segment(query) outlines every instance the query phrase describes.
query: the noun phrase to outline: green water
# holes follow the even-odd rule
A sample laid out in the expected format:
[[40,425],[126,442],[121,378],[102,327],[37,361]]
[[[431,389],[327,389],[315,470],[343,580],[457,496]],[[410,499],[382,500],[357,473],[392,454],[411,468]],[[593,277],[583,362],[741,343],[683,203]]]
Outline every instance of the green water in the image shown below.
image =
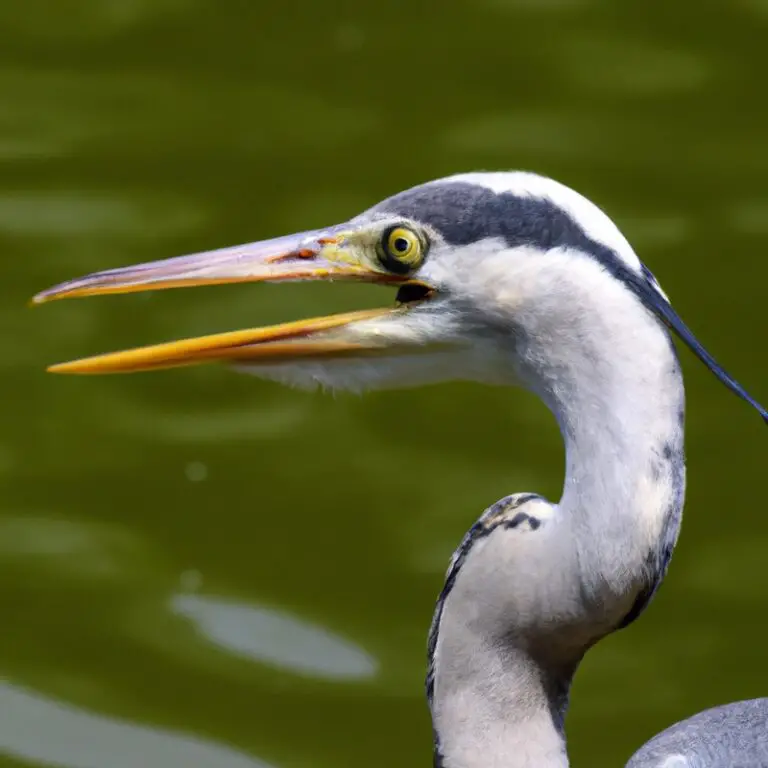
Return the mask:
[[[768,226],[767,1],[470,0],[361,2],[150,0],[10,0],[0,5],[0,217],[3,404],[0,461],[0,765],[90,768],[427,766],[431,758],[431,732],[423,694],[426,632],[451,551],[482,508],[507,493],[532,489],[558,499],[562,477],[561,439],[549,414],[527,394],[465,384],[357,397],[299,393],[212,367],[125,377],[74,378],[45,375],[48,363],[121,347],[365,306],[391,297],[361,286],[234,287],[86,300],[26,310],[26,299],[51,283],[94,270],[261,238],[343,220],[391,193],[421,181],[463,170],[525,168],[555,176],[600,203],[619,224],[703,341],[759,398],[768,399],[765,297]],[[686,353],[683,358],[688,394],[689,492],[682,537],[666,584],[642,620],[592,650],[577,678],[568,725],[574,765],[616,767],[653,732],[717,702],[768,694],[765,643],[767,530],[765,493],[766,433],[758,418]]]

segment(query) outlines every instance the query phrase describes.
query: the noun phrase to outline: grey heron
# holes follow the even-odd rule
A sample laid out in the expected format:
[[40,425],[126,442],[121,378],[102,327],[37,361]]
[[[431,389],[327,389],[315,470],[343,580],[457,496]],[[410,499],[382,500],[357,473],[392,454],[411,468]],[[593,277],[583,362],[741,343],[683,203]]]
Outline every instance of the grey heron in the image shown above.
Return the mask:
[[[427,689],[433,716],[436,764],[452,768],[547,768],[568,765],[564,726],[570,684],[582,656],[602,637],[633,622],[648,605],[664,576],[679,533],[685,485],[683,380],[670,329],[734,392],[768,420],[768,413],[708,353],[676,313],[659,284],[605,212],[570,188],[530,172],[465,173],[419,185],[390,197],[343,224],[249,244],[101,272],[60,284],[35,296],[36,303],[60,298],[220,283],[307,280],[357,280],[397,287],[395,305],[117,352],[51,367],[61,373],[109,373],[222,361],[287,384],[348,389],[386,388],[453,379],[526,387],[540,397],[556,417],[565,443],[566,472],[562,497],[556,505],[535,494],[516,494],[488,510],[472,529],[454,557],[431,631]],[[736,704],[679,725],[630,760],[630,766],[722,766],[767,764],[768,699]]]

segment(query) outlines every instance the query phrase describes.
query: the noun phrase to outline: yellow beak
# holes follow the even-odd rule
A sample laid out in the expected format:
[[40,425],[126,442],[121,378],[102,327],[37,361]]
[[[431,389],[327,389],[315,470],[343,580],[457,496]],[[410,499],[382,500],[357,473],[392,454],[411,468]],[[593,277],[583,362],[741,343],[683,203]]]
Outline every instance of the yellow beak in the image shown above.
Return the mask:
[[[241,282],[275,282],[317,280],[353,280],[395,285],[411,282],[407,278],[379,271],[356,255],[358,250],[348,246],[347,237],[353,233],[341,227],[333,227],[249,244],[100,272],[62,283],[38,294],[33,299],[34,305],[64,298]],[[288,362],[309,357],[349,357],[392,352],[393,344],[376,340],[377,334],[360,335],[351,331],[362,323],[406,310],[396,307],[359,311],[189,339],[112,353],[51,366],[48,370],[56,373],[96,374],[142,371],[214,361],[235,361],[248,364]]]

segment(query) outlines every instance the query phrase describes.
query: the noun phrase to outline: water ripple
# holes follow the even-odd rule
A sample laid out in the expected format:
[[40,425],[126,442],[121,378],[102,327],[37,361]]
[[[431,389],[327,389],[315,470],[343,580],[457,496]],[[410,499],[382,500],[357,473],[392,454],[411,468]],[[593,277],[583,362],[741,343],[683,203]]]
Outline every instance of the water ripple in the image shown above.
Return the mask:
[[[221,135],[221,115],[226,115],[226,150],[242,157],[243,152],[272,152],[275,146],[314,150],[340,144],[370,131],[376,122],[371,110],[332,103],[308,89],[290,88],[267,80],[223,81],[200,98],[201,84],[193,78],[183,79],[169,77],[161,71],[88,72],[74,78],[60,71],[0,69],[0,90],[4,95],[0,142],[0,152],[6,159],[26,159],[29,155],[49,157],[73,153],[100,157],[106,145],[130,161],[137,145],[167,162],[169,155],[203,147],[211,153],[210,136]],[[306,115],[312,115],[312,130],[306,130]],[[261,105],[255,126],[253,104]],[[195,131],[183,130],[187,125],[195,125]]]
[[[193,12],[197,0],[112,0],[108,2],[95,2],[91,0],[68,0],[67,4],[53,3],[48,0],[27,0],[22,4],[0,4],[0,27],[6,35],[24,35],[32,37],[60,40],[86,40],[115,35],[163,16],[184,11]],[[41,18],[45,18],[45,23],[40,23]]]
[[375,676],[378,666],[375,659],[353,643],[307,621],[274,609],[217,597],[178,593],[170,598],[170,608],[172,612],[191,621],[199,632],[211,642],[235,654],[309,677],[343,681],[369,679]]
[[27,581],[55,577],[60,586],[63,580],[80,580],[107,588],[120,584],[143,582],[155,583],[167,570],[164,557],[143,536],[121,525],[104,522],[67,519],[30,513],[15,515],[6,513],[0,520],[0,565],[3,569],[23,568]]
[[564,77],[583,88],[595,91],[607,91],[622,96],[652,95],[694,90],[705,84],[709,74],[705,61],[691,52],[653,45],[642,41],[623,39],[611,39],[592,36],[579,39],[569,38],[558,46],[558,62]]
[[151,766],[191,768],[270,768],[268,763],[223,745],[205,741],[193,735],[168,731],[92,713],[7,682],[0,682],[0,753],[41,764],[69,768],[144,768]]
[[76,190],[49,192],[15,190],[0,194],[0,232],[10,236],[59,237],[124,236],[152,238],[184,235],[203,226],[206,217],[201,208],[186,200],[167,199],[143,190],[139,195],[102,191],[97,194],[91,194]]
[[743,200],[729,207],[725,212],[725,218],[732,229],[740,234],[764,236],[768,233],[768,198]]
[[304,401],[279,402],[278,397],[264,397],[261,402],[245,404],[240,403],[235,407],[208,408],[208,410],[192,411],[185,409],[174,410],[132,401],[127,397],[121,397],[118,407],[110,408],[112,429],[119,434],[142,438],[150,437],[155,441],[186,444],[192,442],[218,445],[236,440],[246,440],[250,442],[277,438],[284,439],[301,428],[311,412],[312,404],[309,399]]
[[518,13],[522,11],[545,12],[553,12],[579,9],[592,4],[594,0],[486,0],[486,5],[498,10],[513,13]]
[[591,116],[585,118],[572,114],[565,115],[557,110],[528,110],[508,111],[475,116],[463,122],[457,122],[448,128],[440,142],[444,150],[487,154],[496,156],[503,151],[511,156],[533,152],[544,152],[556,157],[590,157],[602,141],[594,132],[595,118]]

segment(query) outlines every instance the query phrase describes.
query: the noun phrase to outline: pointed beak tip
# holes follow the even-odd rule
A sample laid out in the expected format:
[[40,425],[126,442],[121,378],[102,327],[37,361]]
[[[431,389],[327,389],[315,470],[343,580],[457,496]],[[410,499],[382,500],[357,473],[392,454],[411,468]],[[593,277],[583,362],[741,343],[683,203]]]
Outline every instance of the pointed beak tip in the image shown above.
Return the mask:
[[60,374],[65,374],[80,373],[85,372],[77,370],[78,367],[76,363],[70,362],[64,362],[49,365],[45,369],[45,373]]
[[60,286],[55,286],[39,292],[32,296],[27,302],[27,307],[34,307],[55,301],[65,297],[69,294],[60,290]]

